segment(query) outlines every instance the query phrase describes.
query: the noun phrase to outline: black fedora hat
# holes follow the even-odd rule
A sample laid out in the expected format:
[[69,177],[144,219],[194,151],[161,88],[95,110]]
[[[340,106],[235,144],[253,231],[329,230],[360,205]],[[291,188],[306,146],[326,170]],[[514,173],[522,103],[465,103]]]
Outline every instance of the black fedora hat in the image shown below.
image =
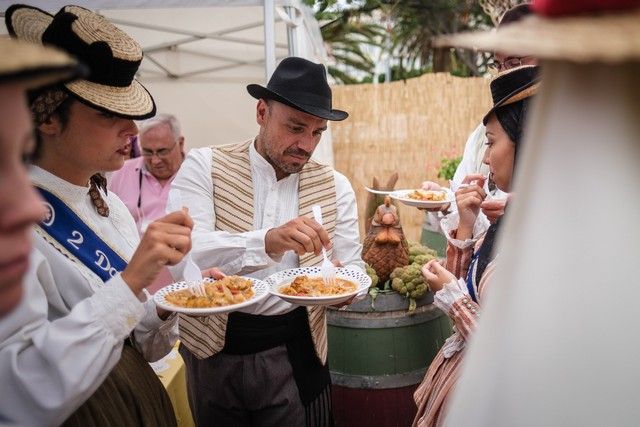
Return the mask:
[[327,82],[326,73],[324,66],[298,57],[289,57],[282,60],[271,77],[266,87],[256,84],[247,85],[247,92],[256,99],[271,99],[289,106],[298,110],[327,120],[340,121],[348,118],[348,112],[332,109],[332,95],[331,90]]
[[70,5],[64,7],[54,15],[32,6],[16,4],[9,7],[5,14],[5,23],[10,34],[15,37],[24,41],[56,47],[76,57],[89,68],[89,76],[64,84],[64,88],[82,102],[92,107],[120,117],[132,119],[145,119],[155,115],[156,109],[155,102],[147,90],[134,78],[143,57],[142,49],[136,41],[102,16],[82,7]]
[[486,114],[483,119],[483,124],[487,124],[488,119],[493,112],[500,107],[514,103],[536,94],[540,83],[539,70],[539,66],[526,65],[506,70],[498,75],[490,82],[492,97],[494,105]]

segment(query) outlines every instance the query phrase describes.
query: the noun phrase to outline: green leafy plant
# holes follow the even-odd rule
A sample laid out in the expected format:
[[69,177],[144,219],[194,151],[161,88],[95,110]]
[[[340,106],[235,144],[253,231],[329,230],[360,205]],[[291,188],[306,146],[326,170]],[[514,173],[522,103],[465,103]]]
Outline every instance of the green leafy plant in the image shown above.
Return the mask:
[[458,166],[462,159],[461,155],[460,157],[442,159],[440,168],[437,177],[443,179],[448,180],[452,179]]

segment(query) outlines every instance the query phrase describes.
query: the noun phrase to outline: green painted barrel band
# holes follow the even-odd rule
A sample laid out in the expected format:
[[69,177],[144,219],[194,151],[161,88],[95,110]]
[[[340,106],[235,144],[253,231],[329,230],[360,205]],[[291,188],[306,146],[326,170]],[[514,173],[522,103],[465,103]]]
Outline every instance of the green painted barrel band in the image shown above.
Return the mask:
[[446,339],[451,333],[451,325],[448,317],[438,310],[429,309],[427,305],[424,312],[440,314],[430,319],[404,326],[377,328],[357,328],[332,325],[328,324],[329,364],[332,373],[358,376],[373,377],[391,375],[400,375],[426,368]]
[[349,388],[366,389],[392,389],[414,385],[422,381],[426,372],[426,367],[409,372],[399,374],[387,375],[371,376],[353,375],[331,372],[332,384]]
[[327,311],[327,323],[329,325],[347,328],[362,329],[373,329],[396,328],[408,326],[427,322],[443,315],[443,314],[435,305],[430,304],[417,307],[413,313],[409,314],[405,311],[378,311],[365,313],[361,312],[335,311]]

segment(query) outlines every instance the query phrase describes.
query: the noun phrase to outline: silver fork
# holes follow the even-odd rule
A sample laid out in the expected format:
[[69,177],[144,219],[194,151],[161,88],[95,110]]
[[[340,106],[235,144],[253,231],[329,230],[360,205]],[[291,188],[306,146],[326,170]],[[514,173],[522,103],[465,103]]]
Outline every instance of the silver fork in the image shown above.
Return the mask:
[[[323,246],[322,249],[323,261],[321,267],[321,273],[324,283],[331,286],[335,285],[336,273],[335,267],[332,262],[328,259],[325,248]],[[322,226],[323,225],[321,209],[320,205],[313,205],[312,210],[314,217],[315,221]]]
[[[193,260],[189,251],[184,258],[185,266],[183,274],[185,281],[190,292],[194,295],[203,297],[206,296],[205,288],[200,269]],[[177,189],[170,189],[168,197],[168,203],[170,210],[175,211],[182,209],[183,205],[180,191]]]

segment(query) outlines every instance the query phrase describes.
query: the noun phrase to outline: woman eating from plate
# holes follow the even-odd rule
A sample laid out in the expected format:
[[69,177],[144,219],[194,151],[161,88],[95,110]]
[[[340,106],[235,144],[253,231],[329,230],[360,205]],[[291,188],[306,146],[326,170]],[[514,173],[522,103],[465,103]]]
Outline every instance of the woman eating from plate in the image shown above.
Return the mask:
[[66,6],[53,16],[39,9],[15,4],[6,11],[5,18],[10,35],[32,42],[53,45],[79,58],[91,70],[86,78],[32,93],[30,107],[35,124],[38,147],[29,175],[39,194],[45,200],[46,216],[36,227],[32,264],[26,281],[38,284],[26,306],[16,309],[28,326],[16,329],[15,335],[2,343],[2,361],[11,360],[10,373],[2,375],[2,410],[10,411],[13,418],[26,425],[68,425],[157,426],[176,425],[172,405],[163,386],[147,362],[159,359],[171,350],[177,337],[175,316],[159,311],[142,291],[169,265],[177,264],[190,249],[192,221],[185,211],[174,212],[151,224],[140,242],[133,219],[121,201],[111,193],[107,194],[101,173],[120,169],[124,160],[124,148],[137,129],[133,120],[154,116],[156,108],[152,96],[133,78],[143,57],[140,46],[126,34],[99,15],[78,6]]
[[[483,295],[490,284],[495,265],[494,243],[503,217],[492,224],[483,236],[474,235],[474,226],[483,202],[486,197],[481,176],[467,178],[472,183],[456,192],[458,214],[443,221],[443,228],[450,236],[447,252],[446,268],[434,260],[423,266],[422,273],[431,290],[435,293],[434,304],[450,316],[454,324],[454,333],[445,343],[430,365],[423,381],[413,395],[419,409],[412,425],[421,427],[442,425],[446,417],[447,405],[457,380],[467,340],[474,331]],[[530,102],[538,87],[537,66],[524,66],[501,73],[490,83],[494,105],[484,118],[488,145],[483,161],[489,166],[492,178],[499,189],[505,192],[511,192],[517,156],[521,149],[523,131]]]

